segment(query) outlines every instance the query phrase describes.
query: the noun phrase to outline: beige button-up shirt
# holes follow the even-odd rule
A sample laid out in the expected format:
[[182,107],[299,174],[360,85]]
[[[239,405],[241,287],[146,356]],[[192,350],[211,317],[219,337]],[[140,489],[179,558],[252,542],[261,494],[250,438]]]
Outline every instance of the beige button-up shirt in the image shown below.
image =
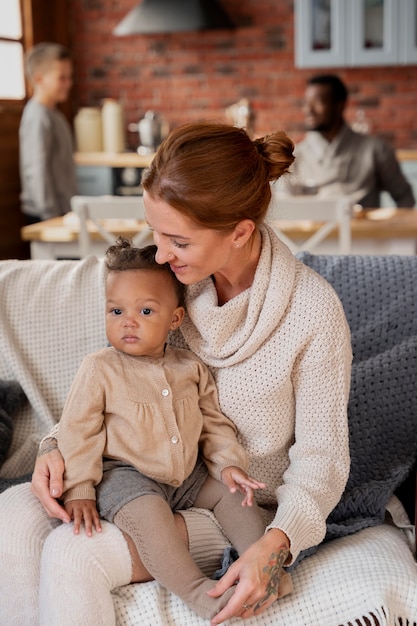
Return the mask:
[[142,473],[160,482],[177,486],[192,472],[200,449],[212,475],[219,480],[222,469],[232,465],[247,469],[248,459],[245,450],[236,440],[236,429],[233,423],[220,412],[215,383],[207,367],[191,351],[167,347],[164,356],[160,359],[130,356],[111,348],[106,348],[84,359],[73,383],[60,420],[58,444],[65,461],[65,501],[76,499],[95,499],[95,487],[102,478],[102,456],[125,461],[134,466]]

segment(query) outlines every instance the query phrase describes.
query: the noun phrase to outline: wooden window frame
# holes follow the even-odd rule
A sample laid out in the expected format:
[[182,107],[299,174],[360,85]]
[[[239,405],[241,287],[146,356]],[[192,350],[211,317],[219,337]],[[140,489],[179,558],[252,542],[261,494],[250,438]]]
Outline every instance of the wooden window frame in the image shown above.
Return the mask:
[[[20,38],[12,39],[4,36],[0,36],[0,41],[9,42],[16,42],[22,44],[23,54],[33,46],[34,39],[33,34],[32,7],[32,0],[19,0],[21,16],[21,25],[22,33]],[[30,88],[25,75],[24,74],[25,95],[22,99],[12,98],[0,98],[0,104],[10,106],[14,105],[20,109],[23,108],[28,96],[28,92]]]

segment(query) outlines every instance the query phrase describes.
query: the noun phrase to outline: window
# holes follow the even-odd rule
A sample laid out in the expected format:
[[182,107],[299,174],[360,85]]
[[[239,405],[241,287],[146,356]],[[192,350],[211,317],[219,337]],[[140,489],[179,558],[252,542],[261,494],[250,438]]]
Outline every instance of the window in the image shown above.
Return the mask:
[[21,100],[25,98],[24,61],[21,7],[20,0],[0,0],[0,99],[5,100]]

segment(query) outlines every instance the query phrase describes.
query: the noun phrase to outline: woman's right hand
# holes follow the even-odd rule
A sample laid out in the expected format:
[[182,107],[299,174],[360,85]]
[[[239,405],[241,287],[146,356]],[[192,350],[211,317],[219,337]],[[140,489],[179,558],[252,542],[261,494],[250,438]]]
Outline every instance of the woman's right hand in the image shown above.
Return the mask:
[[63,487],[64,464],[62,456],[58,448],[55,447],[49,451],[44,453],[37,457],[32,477],[31,489],[34,494],[40,501],[42,505],[50,517],[59,519],[65,523],[70,523],[70,517],[63,506],[60,505],[57,499],[62,495]]
[[235,587],[235,591],[224,608],[211,620],[210,625],[216,626],[233,617],[249,618],[255,615],[259,615],[279,598],[292,591],[291,577],[282,569],[289,555],[289,540],[283,532],[276,528],[272,528],[253,544],[234,562],[223,576],[208,593],[213,598],[219,597],[229,588]]

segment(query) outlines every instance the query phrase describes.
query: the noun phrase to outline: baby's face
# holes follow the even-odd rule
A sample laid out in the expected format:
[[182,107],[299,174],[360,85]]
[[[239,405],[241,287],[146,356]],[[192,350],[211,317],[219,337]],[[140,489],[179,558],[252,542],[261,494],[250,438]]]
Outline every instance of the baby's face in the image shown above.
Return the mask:
[[106,334],[111,345],[117,349],[130,355],[138,356],[143,355],[158,357],[162,356],[168,333],[180,325],[184,314],[184,309],[178,305],[178,300],[171,278],[165,273],[149,270],[128,270],[117,272],[113,271],[108,274],[106,281]]
[[66,101],[73,83],[73,69],[71,61],[67,59],[53,61],[46,69],[35,76],[35,82],[36,88],[44,98],[55,104]]

